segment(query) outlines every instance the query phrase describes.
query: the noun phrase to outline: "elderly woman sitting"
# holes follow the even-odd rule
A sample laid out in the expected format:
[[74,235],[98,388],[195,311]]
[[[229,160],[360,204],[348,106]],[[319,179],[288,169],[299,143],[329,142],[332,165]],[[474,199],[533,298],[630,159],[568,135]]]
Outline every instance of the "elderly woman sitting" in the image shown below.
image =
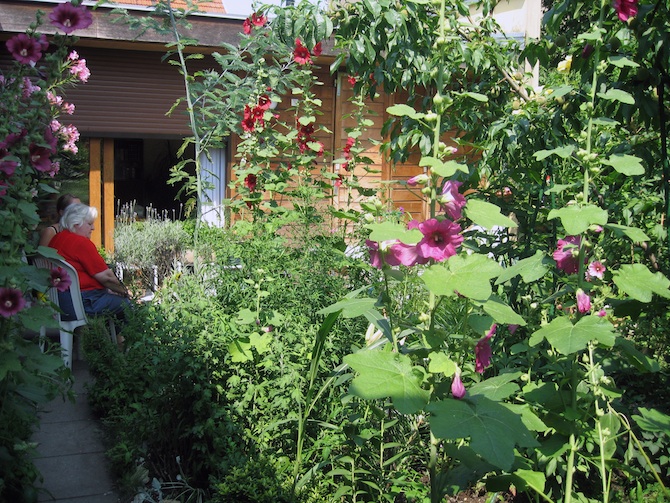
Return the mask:
[[98,214],[96,208],[79,203],[70,205],[66,208],[60,221],[60,226],[62,230],[51,239],[49,246],[54,249],[69,263],[74,267],[78,274],[85,313],[90,315],[105,314],[122,315],[125,308],[130,305],[126,288],[107,265],[94,244],[90,239],[94,226],[94,222]]

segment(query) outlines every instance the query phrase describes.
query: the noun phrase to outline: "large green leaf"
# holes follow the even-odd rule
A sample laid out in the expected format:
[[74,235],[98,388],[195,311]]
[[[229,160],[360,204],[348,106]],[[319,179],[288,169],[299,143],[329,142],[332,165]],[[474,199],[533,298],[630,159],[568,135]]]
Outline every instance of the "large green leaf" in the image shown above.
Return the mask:
[[522,447],[533,447],[537,445],[520,418],[504,406],[485,397],[476,395],[463,400],[448,399],[443,401],[432,403],[428,406],[428,410],[431,414],[430,423],[432,432],[438,438],[453,439],[470,438],[470,447],[479,455],[492,464],[503,470],[510,470],[514,461],[514,449],[516,444]]
[[518,469],[513,474],[517,481],[515,485],[523,490],[531,489],[540,493],[544,493],[546,481],[545,473],[528,470]]
[[563,225],[568,235],[577,235],[582,233],[588,229],[592,224],[603,225],[607,223],[608,216],[606,211],[594,205],[573,205],[558,209],[554,209],[549,212],[548,219],[560,218]]
[[632,417],[643,430],[650,432],[663,432],[667,435],[670,435],[670,416],[662,413],[654,409],[649,409],[642,407],[638,408],[640,415],[633,415]]
[[457,171],[461,171],[467,174],[469,171],[467,165],[458,162],[453,160],[449,160],[445,162],[437,158],[430,156],[423,156],[419,162],[419,166],[429,167],[434,174],[446,178],[451,178]]
[[613,154],[606,160],[602,160],[600,163],[611,166],[618,172],[628,176],[641,175],[645,174],[645,170],[641,163],[641,159],[635,156],[624,154]]
[[564,159],[570,157],[574,151],[575,147],[571,145],[567,145],[569,146],[564,146],[555,148],[550,150],[541,150],[534,153],[536,160],[540,161],[552,155],[556,155]]
[[406,244],[412,245],[418,243],[424,235],[417,229],[408,230],[405,225],[390,221],[380,223],[369,224],[364,227],[372,231],[369,236],[369,240],[378,242],[398,240]]
[[316,314],[325,315],[342,310],[341,311],[344,318],[353,318],[364,315],[373,309],[378,300],[371,298],[346,298],[320,310]]
[[387,113],[391,115],[398,116],[406,116],[417,120],[424,117],[424,113],[419,113],[413,108],[405,104],[397,104],[387,108]]
[[482,304],[484,311],[493,318],[496,323],[505,324],[511,324],[525,326],[526,323],[523,317],[518,314],[508,305],[503,302],[499,297],[492,295],[487,301]]
[[11,352],[5,351],[0,354],[0,380],[4,380],[8,372],[15,372],[20,371],[22,367],[18,354]]
[[505,268],[496,281],[496,285],[504,283],[517,275],[521,275],[522,279],[525,283],[530,283],[543,277],[549,269],[546,263],[546,255],[541,251],[537,249],[535,255],[521,260],[509,267]]
[[566,316],[556,318],[533,334],[529,340],[530,346],[537,346],[544,338],[561,354],[568,355],[585,349],[590,341],[595,340],[608,347],[612,347],[615,342],[615,336],[612,325],[609,321],[594,315],[582,317],[574,326]]
[[469,388],[468,392],[472,395],[481,395],[493,401],[500,401],[509,397],[519,390],[519,386],[513,382],[521,376],[523,372],[514,372],[499,375],[485,380],[475,384]]
[[464,210],[467,218],[471,220],[476,224],[486,229],[491,229],[497,226],[510,228],[517,227],[517,224],[509,218],[501,214],[499,207],[491,203],[475,199],[468,200]]
[[378,399],[390,397],[399,412],[409,414],[421,411],[429,401],[430,392],[422,388],[425,375],[425,369],[412,365],[411,359],[407,356],[388,351],[372,350],[365,350],[344,357],[344,362],[360,374],[353,380],[349,391],[356,396],[366,399]]
[[626,264],[612,274],[614,282],[620,290],[635,299],[646,303],[651,302],[653,293],[665,298],[670,298],[670,282],[662,273],[658,272],[652,274],[647,267],[641,264]]
[[627,92],[619,89],[609,89],[604,93],[597,93],[597,96],[604,99],[612,101],[619,101],[626,104],[633,105],[635,104],[635,100],[633,96]]
[[484,301],[490,297],[492,292],[490,280],[500,274],[502,269],[496,262],[484,255],[478,254],[451,257],[446,264],[437,264],[430,266],[421,276],[428,289],[436,295],[453,296],[455,291],[463,296]]
[[634,242],[641,242],[648,241],[649,237],[640,229],[635,227],[631,227],[618,224],[608,224],[604,226],[605,228],[613,231],[616,235],[621,236],[621,235],[625,236]]

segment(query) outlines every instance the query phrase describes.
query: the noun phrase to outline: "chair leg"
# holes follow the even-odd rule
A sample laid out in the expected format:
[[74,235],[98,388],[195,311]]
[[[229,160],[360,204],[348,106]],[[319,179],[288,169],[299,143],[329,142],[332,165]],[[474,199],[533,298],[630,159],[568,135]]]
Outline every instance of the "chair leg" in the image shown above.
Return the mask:
[[74,337],[72,332],[61,330],[60,333],[60,340],[62,351],[62,356],[65,366],[72,369],[73,351],[73,345]]
[[109,330],[111,339],[114,344],[118,344],[115,323],[114,318],[110,317],[109,320]]
[[45,349],[46,339],[46,328],[47,327],[43,326],[40,329],[39,342],[39,346],[42,353],[44,353]]

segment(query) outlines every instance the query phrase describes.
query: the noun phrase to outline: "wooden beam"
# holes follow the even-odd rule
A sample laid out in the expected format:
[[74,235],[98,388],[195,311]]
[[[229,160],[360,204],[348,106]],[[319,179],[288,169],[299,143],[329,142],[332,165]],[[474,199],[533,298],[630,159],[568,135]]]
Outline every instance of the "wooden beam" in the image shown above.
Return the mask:
[[107,252],[114,253],[114,219],[115,215],[114,200],[114,139],[106,138],[103,145],[103,167],[102,172],[103,190],[102,213],[102,225],[104,233],[103,244]]
[[[101,139],[92,137],[89,141],[89,160],[90,164],[89,181],[89,205],[98,208],[102,208],[101,177]],[[102,227],[102,222],[100,219],[96,224],[91,239],[96,246],[101,246],[102,241],[101,237]]]

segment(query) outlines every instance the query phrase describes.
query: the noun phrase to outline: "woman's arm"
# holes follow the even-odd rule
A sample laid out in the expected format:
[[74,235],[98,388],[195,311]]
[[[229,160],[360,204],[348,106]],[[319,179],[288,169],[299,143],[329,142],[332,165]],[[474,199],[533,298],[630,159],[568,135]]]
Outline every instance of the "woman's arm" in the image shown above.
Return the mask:
[[106,269],[103,271],[93,275],[93,277],[105,287],[122,296],[127,297],[129,296],[128,290],[118,279],[111,269]]
[[53,226],[50,226],[43,228],[40,234],[39,246],[48,246],[52,238],[56,235],[56,231]]

